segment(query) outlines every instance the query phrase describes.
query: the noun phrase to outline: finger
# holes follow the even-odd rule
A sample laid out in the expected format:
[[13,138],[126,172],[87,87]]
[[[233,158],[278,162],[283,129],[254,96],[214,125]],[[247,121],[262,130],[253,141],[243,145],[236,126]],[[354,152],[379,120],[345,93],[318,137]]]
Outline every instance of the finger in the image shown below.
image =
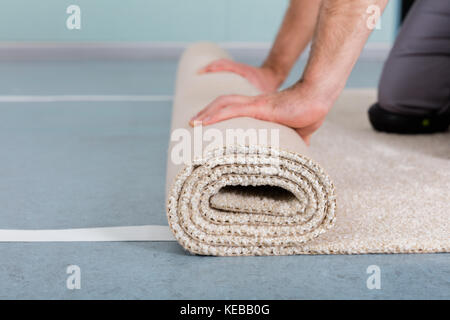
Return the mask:
[[224,59],[218,59],[220,60],[215,60],[212,62],[203,67],[198,70],[198,74],[200,74],[204,73],[209,72],[215,68],[219,65],[222,64]]
[[238,96],[239,100],[234,103],[226,104],[218,104],[209,109],[198,118],[203,122],[204,125],[209,125],[221,121],[237,117],[250,117],[261,120],[270,121],[274,121],[273,109],[270,103],[267,102],[265,98],[257,97]]
[[236,95],[222,95],[224,96],[220,96],[215,99],[199,112],[192,118],[192,120],[196,120],[201,116],[207,111],[212,108],[229,105],[229,104],[245,102],[247,101],[248,97],[244,96]]
[[190,123],[191,127],[195,121],[201,121],[204,117],[205,113],[206,113],[212,109],[217,108],[223,107],[231,104],[240,103],[244,103],[248,101],[249,97],[237,95],[225,95],[219,97],[214,100],[199,112],[193,117],[191,119],[189,123]]
[[232,71],[230,72],[236,71],[237,67],[238,67],[236,62],[226,59],[222,59],[214,61],[201,69],[199,69],[198,74],[202,74],[207,73],[225,71]]
[[203,125],[210,125],[217,122],[227,120],[232,118],[241,117],[251,117],[262,120],[271,120],[271,109],[268,104],[262,105],[256,100],[249,97],[245,97],[247,101],[243,102],[220,106],[216,106],[208,110],[199,118]]
[[213,114],[218,112],[218,110],[222,109],[234,104],[231,99],[226,98],[220,99],[222,98],[218,98],[209,105],[198,114],[195,118],[191,119],[191,122],[194,122],[199,121],[203,123],[204,121],[208,119],[209,120]]
[[251,117],[254,112],[254,106],[250,105],[236,104],[233,104],[222,107],[218,107],[208,110],[200,119],[203,125],[210,125],[215,123],[233,118],[247,116]]

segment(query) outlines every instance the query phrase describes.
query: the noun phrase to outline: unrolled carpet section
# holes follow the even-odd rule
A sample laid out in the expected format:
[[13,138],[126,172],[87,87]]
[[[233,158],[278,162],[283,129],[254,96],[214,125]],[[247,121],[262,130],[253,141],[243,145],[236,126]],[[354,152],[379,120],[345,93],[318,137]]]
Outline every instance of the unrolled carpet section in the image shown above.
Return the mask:
[[[309,157],[306,146],[294,130],[280,125],[248,118],[239,118],[225,121],[203,129],[204,134],[211,129],[224,138],[219,146],[208,151],[202,145],[200,157],[189,156],[189,161],[175,164],[176,151],[183,141],[173,136],[169,150],[167,182],[167,210],[169,225],[179,243],[190,252],[198,254],[226,256],[241,255],[282,255],[302,253],[304,244],[330,229],[335,221],[336,199],[334,187],[330,178],[318,164]],[[190,150],[194,150],[194,141],[199,141],[195,131],[188,126],[188,119],[218,96],[226,94],[240,94],[253,95],[259,92],[240,76],[229,73],[220,73],[199,75],[197,71],[208,63],[221,58],[229,58],[225,52],[213,44],[202,43],[190,47],[184,54],[179,64],[172,120],[172,132],[182,129],[189,133]],[[240,143],[226,139],[229,129],[236,129],[246,135],[252,132],[267,133],[267,138],[252,142],[250,138]],[[268,137],[275,130],[276,141]]]

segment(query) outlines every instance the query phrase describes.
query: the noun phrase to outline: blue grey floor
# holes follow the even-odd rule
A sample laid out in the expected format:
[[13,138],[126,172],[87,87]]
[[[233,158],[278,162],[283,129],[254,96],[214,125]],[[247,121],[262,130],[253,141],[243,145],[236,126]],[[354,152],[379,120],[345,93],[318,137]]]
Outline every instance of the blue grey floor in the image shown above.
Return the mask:
[[[367,299],[450,298],[450,254],[406,255],[311,256],[218,258],[187,255],[176,242],[114,242],[110,243],[0,243],[0,298],[12,299],[25,298],[162,299],[231,299],[362,298]],[[164,205],[165,166],[171,107],[171,101],[151,102],[82,102],[0,103],[0,228],[55,228],[166,224]],[[123,62],[104,61],[12,62],[0,61],[0,96],[13,95],[172,95],[176,65],[174,61],[145,61]],[[380,74],[381,62],[358,62],[347,87],[375,87]],[[81,290],[66,289],[67,265],[78,265],[81,269]],[[381,290],[369,290],[366,285],[368,265],[378,265],[381,270]],[[301,61],[287,83],[292,83],[302,66]]]

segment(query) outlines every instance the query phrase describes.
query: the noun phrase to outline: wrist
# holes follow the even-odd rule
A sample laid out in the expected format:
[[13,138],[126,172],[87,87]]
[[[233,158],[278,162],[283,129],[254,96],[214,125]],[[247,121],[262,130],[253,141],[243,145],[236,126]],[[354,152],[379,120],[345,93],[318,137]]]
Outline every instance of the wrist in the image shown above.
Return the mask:
[[278,65],[272,63],[268,61],[265,61],[260,68],[271,74],[272,80],[273,78],[277,85],[277,88],[282,85],[285,80],[286,79],[289,72],[289,71],[282,67]]
[[329,87],[320,82],[312,81],[303,78],[287,90],[291,91],[292,89],[294,95],[298,95],[300,98],[298,99],[306,100],[315,105],[326,113],[331,109],[338,97],[341,91],[337,89]]
[[335,79],[331,76],[324,75],[324,77],[312,77],[304,75],[295,85],[304,88],[312,93],[318,99],[322,101],[333,104],[337,99],[345,86],[345,82]]

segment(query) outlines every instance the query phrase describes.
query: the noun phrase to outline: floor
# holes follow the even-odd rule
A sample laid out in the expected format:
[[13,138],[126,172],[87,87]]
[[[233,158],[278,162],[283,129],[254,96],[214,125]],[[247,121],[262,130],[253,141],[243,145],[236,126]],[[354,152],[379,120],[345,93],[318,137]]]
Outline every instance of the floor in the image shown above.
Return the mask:
[[[155,224],[166,225],[164,202],[165,165],[173,88],[176,66],[175,61],[28,61],[14,62],[0,61],[0,228],[67,228]],[[221,258],[188,255],[176,242],[111,242],[107,243],[0,243],[0,298],[7,299],[220,299],[430,299],[450,299],[450,254],[256,257]],[[348,82],[347,87],[376,87],[382,63],[366,61],[357,64]],[[81,289],[69,290],[66,285],[68,265],[78,265],[81,269]],[[370,275],[366,271],[370,265],[379,265],[381,272],[381,289],[368,289],[366,282]],[[49,100],[62,95],[69,96],[58,102],[32,102],[39,96],[48,96]],[[287,83],[292,83],[304,64],[300,61]],[[26,96],[29,102],[11,102]]]

